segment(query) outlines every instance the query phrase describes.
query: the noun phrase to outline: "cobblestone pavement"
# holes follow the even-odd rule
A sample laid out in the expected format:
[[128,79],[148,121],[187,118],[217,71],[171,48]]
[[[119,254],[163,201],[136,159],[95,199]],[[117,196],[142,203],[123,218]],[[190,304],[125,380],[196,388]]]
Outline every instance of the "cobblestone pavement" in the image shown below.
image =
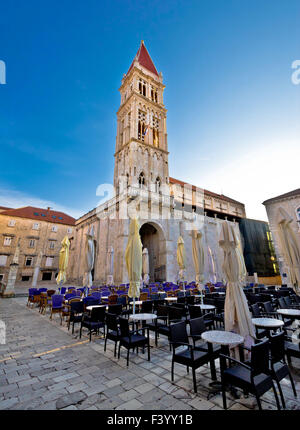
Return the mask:
[[[81,340],[77,337],[78,324],[73,335],[68,331],[65,322],[61,327],[59,315],[53,315],[53,321],[49,321],[49,314],[41,315],[36,308],[28,308],[24,297],[0,300],[0,318],[6,323],[6,344],[0,346],[0,409],[69,409],[162,410],[166,409],[181,410],[201,409],[222,410],[222,399],[220,394],[216,395],[208,400],[210,377],[210,370],[205,365],[196,371],[198,392],[194,395],[191,372],[187,375],[185,366],[175,365],[175,383],[170,383],[171,356],[166,338],[162,336],[157,347],[151,348],[151,361],[147,362],[147,354],[131,353],[129,367],[126,366],[126,350],[121,351],[121,360],[113,357],[113,342],[108,341],[107,352],[103,349],[104,340],[99,336],[94,336],[90,344],[85,331]],[[295,400],[288,379],[282,382],[288,409],[300,409],[300,362],[293,361],[293,371],[299,396]],[[242,394],[238,400],[227,394],[228,408],[238,410],[257,408],[254,397],[245,398]],[[262,409],[276,409],[273,393],[269,392],[263,396]]]

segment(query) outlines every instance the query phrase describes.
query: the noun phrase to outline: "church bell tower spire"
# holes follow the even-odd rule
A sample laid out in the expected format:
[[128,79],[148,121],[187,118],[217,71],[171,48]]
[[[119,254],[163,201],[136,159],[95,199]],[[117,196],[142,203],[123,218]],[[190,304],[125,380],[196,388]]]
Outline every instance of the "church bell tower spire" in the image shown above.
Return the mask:
[[119,90],[121,95],[121,104],[117,114],[117,129],[114,178],[114,185],[118,195],[120,183],[125,181],[127,185],[134,186],[152,191],[158,191],[161,186],[169,183],[168,156],[166,121],[166,110],[163,103],[163,92],[165,87],[163,83],[162,73],[158,73],[142,39],[136,55],[127,72],[123,77],[121,86]]

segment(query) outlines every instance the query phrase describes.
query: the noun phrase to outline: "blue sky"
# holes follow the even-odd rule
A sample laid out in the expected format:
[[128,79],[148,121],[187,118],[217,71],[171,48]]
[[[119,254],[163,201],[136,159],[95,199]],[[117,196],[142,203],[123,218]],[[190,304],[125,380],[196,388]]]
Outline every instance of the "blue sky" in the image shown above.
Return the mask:
[[112,183],[116,129],[116,114],[120,101],[118,90],[122,76],[128,69],[142,38],[158,70],[162,71],[166,87],[164,100],[168,113],[167,119],[170,175],[218,193],[222,193],[245,203],[247,214],[250,218],[266,219],[263,200],[299,187],[300,131],[300,86],[292,83],[292,62],[300,58],[300,0],[195,0],[138,0],[34,1],[10,0],[1,6],[0,25],[0,59],[6,62],[6,85],[0,85],[0,142],[1,148],[0,205],[17,206],[28,204],[66,210],[72,215],[77,216],[95,207],[99,200],[95,190],[100,183]]

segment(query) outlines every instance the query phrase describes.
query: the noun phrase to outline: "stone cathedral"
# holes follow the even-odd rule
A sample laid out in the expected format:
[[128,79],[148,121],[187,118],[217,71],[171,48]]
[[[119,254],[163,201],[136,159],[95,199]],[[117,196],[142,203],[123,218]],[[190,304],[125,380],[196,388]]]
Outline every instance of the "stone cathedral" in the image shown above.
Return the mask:
[[76,221],[75,232],[71,242],[67,281],[82,285],[85,281],[86,271],[85,253],[88,234],[92,235],[95,245],[95,258],[93,272],[93,284],[98,285],[127,283],[128,279],[124,256],[128,238],[130,217],[137,216],[140,224],[140,233],[143,247],[147,248],[149,257],[149,274],[150,282],[168,281],[177,282],[179,270],[176,257],[177,241],[180,234],[184,240],[187,258],[186,281],[191,282],[195,277],[192,255],[192,229],[202,230],[205,250],[205,282],[217,282],[223,280],[222,266],[223,254],[218,243],[221,224],[225,219],[233,225],[239,238],[238,221],[246,216],[244,204],[228,197],[202,189],[169,176],[167,126],[167,112],[163,100],[164,86],[162,73],[158,73],[143,41],[128,71],[123,77],[120,88],[121,102],[117,115],[117,131],[115,151],[114,186],[113,196],[103,204],[84,215]]

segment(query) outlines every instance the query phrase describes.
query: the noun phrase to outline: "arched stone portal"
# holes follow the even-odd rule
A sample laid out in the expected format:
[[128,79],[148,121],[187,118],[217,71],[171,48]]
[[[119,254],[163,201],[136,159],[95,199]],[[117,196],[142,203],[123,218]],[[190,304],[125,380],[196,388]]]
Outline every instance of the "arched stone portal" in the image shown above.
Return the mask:
[[155,223],[151,222],[147,222],[141,226],[140,231],[141,240],[144,248],[148,248],[149,260],[149,274],[150,282],[162,282],[166,280],[166,245],[164,235],[162,230],[160,226]]

